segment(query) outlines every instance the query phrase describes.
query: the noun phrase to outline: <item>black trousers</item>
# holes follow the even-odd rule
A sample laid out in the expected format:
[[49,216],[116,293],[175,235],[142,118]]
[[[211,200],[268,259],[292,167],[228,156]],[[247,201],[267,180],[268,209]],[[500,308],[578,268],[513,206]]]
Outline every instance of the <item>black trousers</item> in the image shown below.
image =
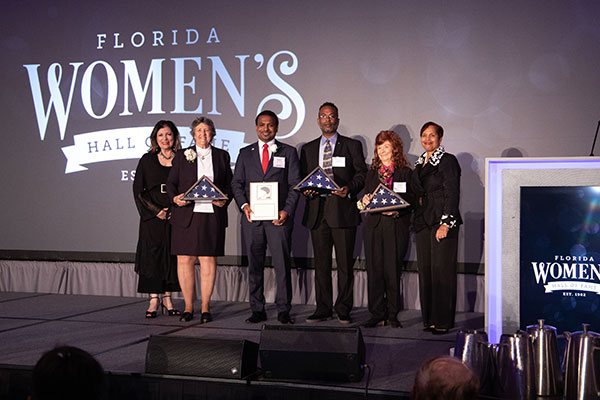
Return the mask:
[[422,316],[424,326],[428,327],[432,325],[439,329],[451,329],[454,325],[457,290],[457,267],[458,227],[450,229],[447,237],[438,242],[434,237],[438,226],[424,228],[416,234],[417,254],[417,261],[419,273],[419,290]]
[[276,276],[276,303],[278,312],[289,312],[291,308],[292,292],[291,275],[290,242],[293,222],[289,220],[282,226],[276,226],[270,221],[264,221],[260,223],[250,223],[242,220],[242,232],[244,236],[249,263],[248,269],[249,285],[249,295],[250,307],[253,312],[264,312],[265,303],[264,290],[264,268],[266,251],[268,246],[272,256],[272,261]]
[[[338,315],[349,315],[353,306],[353,292],[354,278],[353,267],[354,261],[353,254],[356,235],[356,227],[342,228],[333,228],[329,226],[325,218],[321,218],[316,228],[311,230],[311,237],[313,246],[315,263],[315,277],[316,313],[330,314],[334,308]],[[338,294],[334,307],[333,302],[332,271],[332,250],[335,245],[338,280]]]
[[366,265],[368,284],[368,308],[373,318],[380,319],[395,319],[402,306],[401,294],[399,289],[400,285],[401,268],[408,248],[409,236],[410,215],[397,218],[382,215],[378,224],[372,228],[364,227]]

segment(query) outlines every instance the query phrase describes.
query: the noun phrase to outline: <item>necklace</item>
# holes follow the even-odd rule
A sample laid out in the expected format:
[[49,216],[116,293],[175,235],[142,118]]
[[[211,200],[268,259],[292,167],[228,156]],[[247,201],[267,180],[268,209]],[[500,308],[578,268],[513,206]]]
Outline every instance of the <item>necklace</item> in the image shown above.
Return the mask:
[[[201,156],[201,160],[205,160],[205,158],[211,154],[211,148],[209,147],[206,149],[198,148],[200,156]],[[204,153],[203,151],[204,149]]]
[[174,156],[174,154],[172,151],[171,154],[169,157],[165,156],[163,152],[162,151],[161,149],[160,154],[163,158],[167,160],[171,160]]

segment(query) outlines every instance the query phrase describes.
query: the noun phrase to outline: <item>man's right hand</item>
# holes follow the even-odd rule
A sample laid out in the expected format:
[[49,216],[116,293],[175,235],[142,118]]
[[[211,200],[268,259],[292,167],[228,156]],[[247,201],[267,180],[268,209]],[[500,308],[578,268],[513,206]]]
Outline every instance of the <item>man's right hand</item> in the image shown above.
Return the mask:
[[242,209],[248,221],[248,222],[252,222],[251,217],[251,215],[253,212],[250,207],[249,204],[245,204]]
[[318,195],[318,192],[314,190],[306,190],[302,193],[307,197],[312,198],[317,195]]

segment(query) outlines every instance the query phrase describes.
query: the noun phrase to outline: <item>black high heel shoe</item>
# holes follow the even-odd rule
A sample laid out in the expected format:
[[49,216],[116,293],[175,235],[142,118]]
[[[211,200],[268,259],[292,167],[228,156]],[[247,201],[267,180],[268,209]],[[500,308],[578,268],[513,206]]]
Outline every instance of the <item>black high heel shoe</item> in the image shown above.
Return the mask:
[[188,322],[192,320],[193,318],[193,311],[191,312],[183,312],[183,313],[179,319],[179,321],[186,322]]
[[[181,312],[178,310],[174,308],[173,309],[169,309],[165,306],[163,301],[161,299],[161,305],[162,313],[164,316],[166,310],[168,316],[177,316],[181,315]],[[171,298],[171,295],[163,295],[162,298]]]
[[161,301],[158,296],[150,296],[150,302],[151,304],[152,300],[156,299],[158,300],[158,304],[156,308],[157,309],[153,311],[147,310],[145,314],[145,318],[149,319],[156,318],[157,316],[157,310],[162,307],[165,307],[162,305],[162,301]]
[[201,322],[203,323],[207,323],[213,321],[212,316],[210,312],[202,312],[201,315]]

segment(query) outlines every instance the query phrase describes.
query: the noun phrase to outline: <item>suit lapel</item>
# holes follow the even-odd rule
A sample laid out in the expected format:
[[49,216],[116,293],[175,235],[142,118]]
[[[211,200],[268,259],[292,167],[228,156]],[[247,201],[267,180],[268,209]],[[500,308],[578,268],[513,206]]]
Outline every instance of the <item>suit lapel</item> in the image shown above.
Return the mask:
[[344,152],[344,148],[345,142],[344,144],[344,139],[338,132],[338,137],[332,156],[338,156]]
[[[263,175],[261,161],[259,153],[259,142],[255,142],[250,148],[250,152],[249,157],[250,167],[256,170],[259,174]],[[261,149],[260,149],[261,152],[263,150]]]
[[213,176],[213,181],[216,184],[220,162],[221,161],[216,158],[218,157],[214,147],[212,145],[211,148],[212,156]]
[[[196,182],[198,178],[197,173],[198,169],[197,165],[198,159],[200,156],[198,153],[195,162],[188,162],[186,159],[187,169],[187,173],[193,180],[193,182]],[[191,149],[195,152],[196,152],[196,148],[197,147],[193,146],[188,148]]]
[[[265,171],[265,176],[269,174],[269,173],[273,167],[274,160],[275,154],[282,148],[281,143],[276,140],[274,142],[277,147],[277,151],[273,154],[271,155],[270,153],[270,157],[266,172]],[[262,170],[262,164],[261,166],[261,172]]]

